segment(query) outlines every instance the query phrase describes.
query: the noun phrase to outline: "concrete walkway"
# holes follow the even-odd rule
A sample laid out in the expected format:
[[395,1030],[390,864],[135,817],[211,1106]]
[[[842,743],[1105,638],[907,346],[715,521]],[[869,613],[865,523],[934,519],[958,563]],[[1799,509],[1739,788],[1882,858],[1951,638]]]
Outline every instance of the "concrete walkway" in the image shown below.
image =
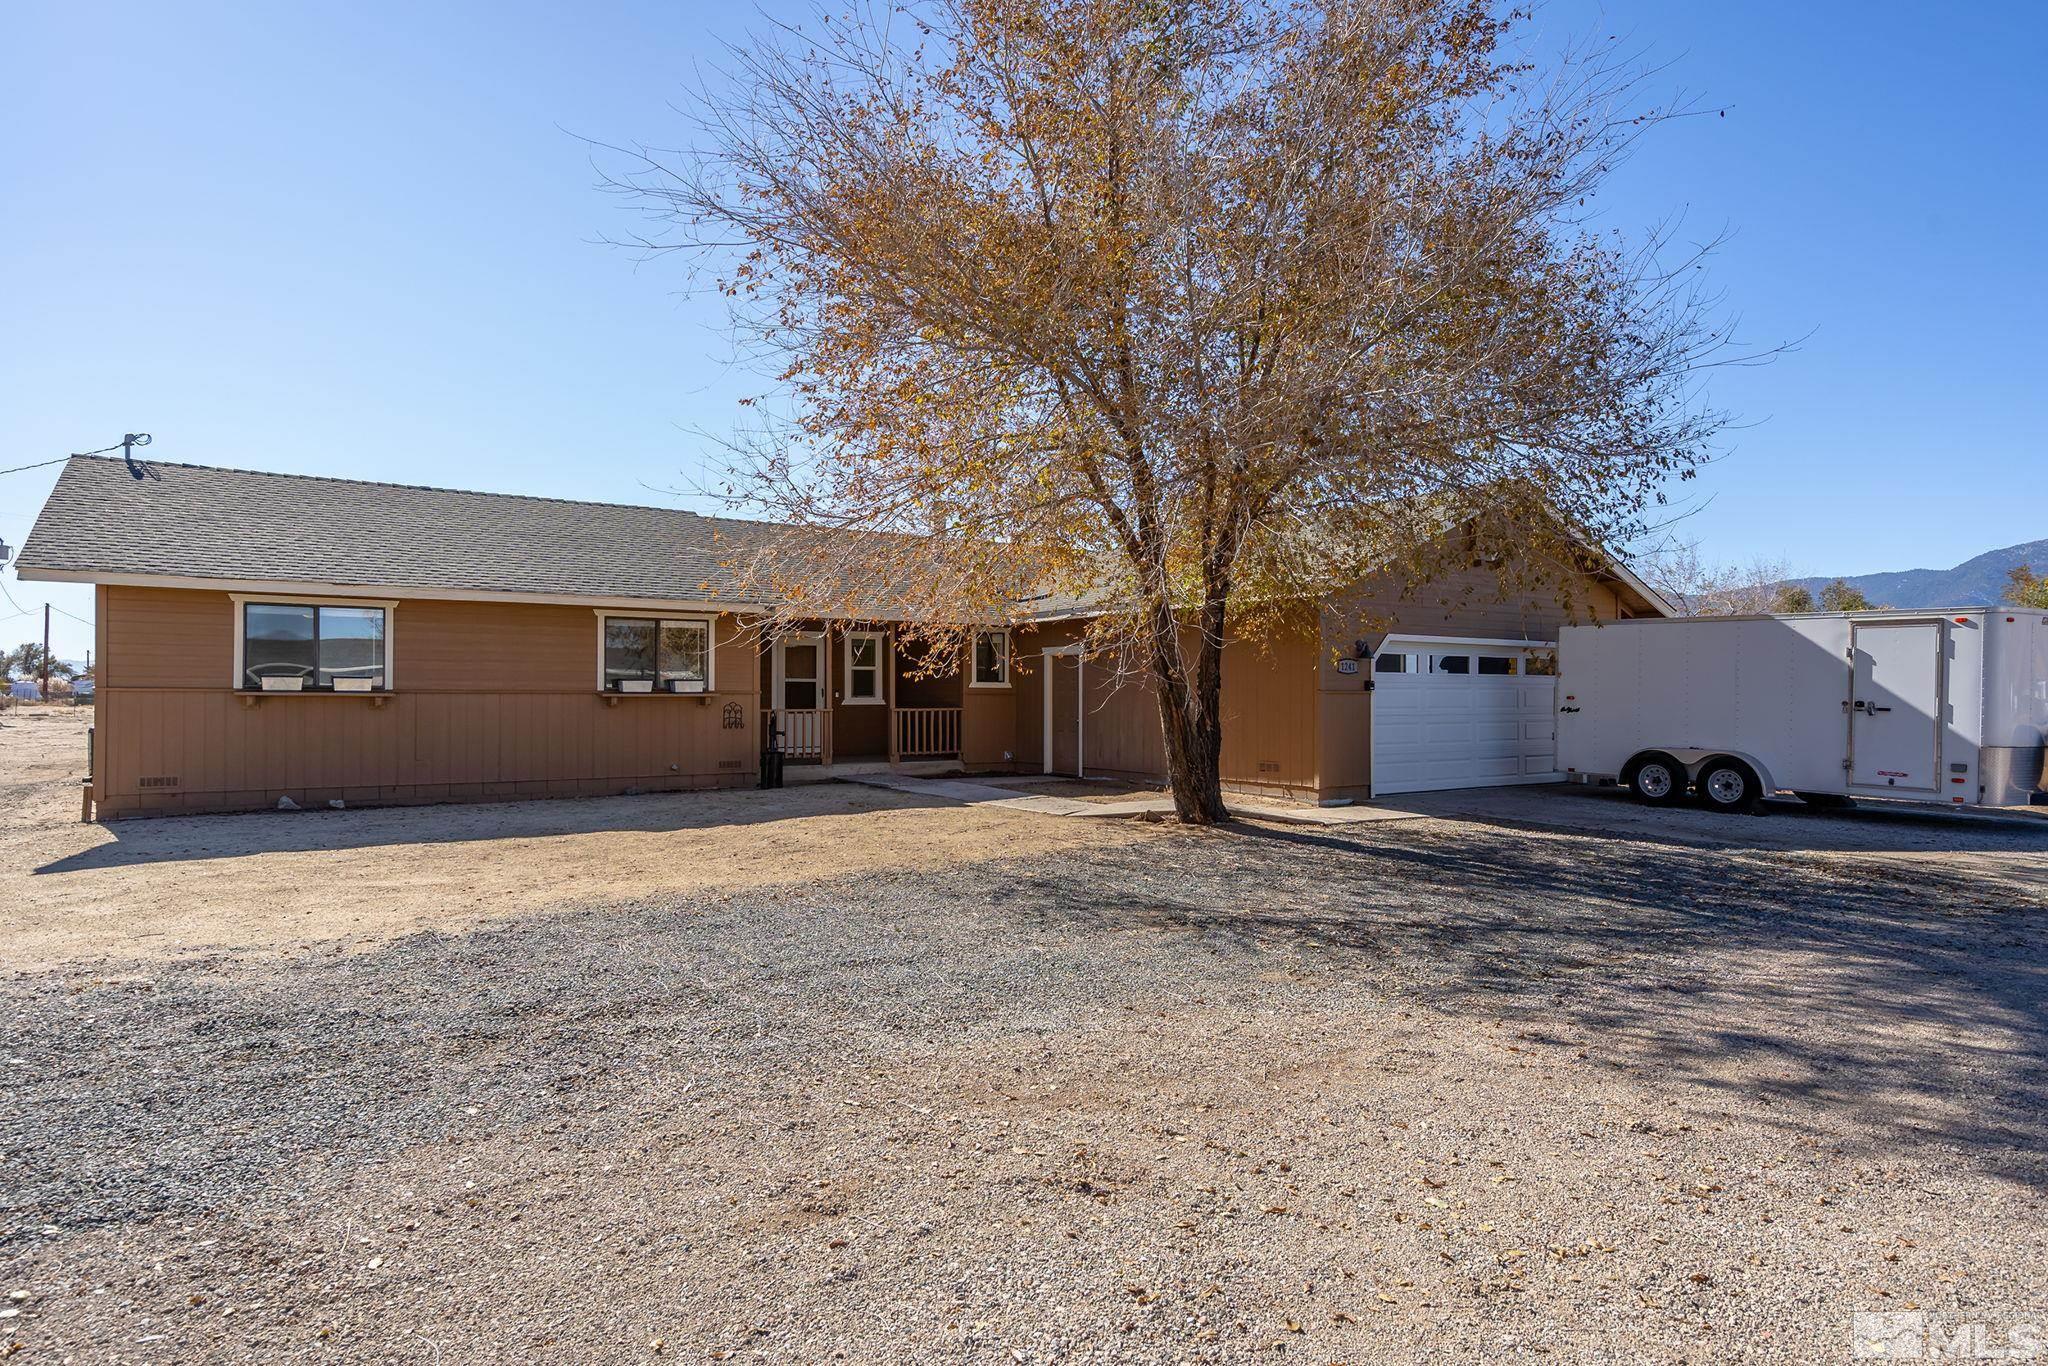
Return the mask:
[[[1112,802],[1094,802],[1050,795],[1021,793],[1011,789],[965,779],[930,779],[888,774],[847,775],[846,781],[918,795],[1039,814],[1088,818],[1118,818],[1171,816],[1174,809],[1169,796],[1159,795]],[[1230,813],[1239,818],[1311,826],[1339,826],[1425,818],[1422,813],[1367,806],[1324,807],[1288,806],[1233,796],[1229,801]]]

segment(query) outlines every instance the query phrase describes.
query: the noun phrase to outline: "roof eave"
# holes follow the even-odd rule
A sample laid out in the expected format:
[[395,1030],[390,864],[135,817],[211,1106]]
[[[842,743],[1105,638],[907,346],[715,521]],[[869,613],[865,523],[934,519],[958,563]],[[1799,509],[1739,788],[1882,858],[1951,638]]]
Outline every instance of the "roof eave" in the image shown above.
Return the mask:
[[309,580],[250,579],[50,568],[17,562],[15,572],[22,580],[210,591],[250,594],[293,593],[331,597],[380,597],[416,600],[429,600],[678,610],[753,615],[770,609],[766,602],[710,597],[661,597],[609,594],[556,594],[389,583],[345,583]]

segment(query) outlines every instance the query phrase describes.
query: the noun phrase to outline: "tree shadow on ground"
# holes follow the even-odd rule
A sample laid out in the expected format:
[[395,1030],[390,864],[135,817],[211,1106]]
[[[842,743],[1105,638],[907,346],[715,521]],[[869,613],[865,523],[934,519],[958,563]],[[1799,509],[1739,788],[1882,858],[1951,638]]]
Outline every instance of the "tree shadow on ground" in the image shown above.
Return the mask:
[[1867,800],[1839,809],[1811,808],[1795,798],[1772,799],[1754,814],[1712,812],[1690,804],[1661,807],[1644,806],[1619,789],[1560,783],[1406,794],[1374,799],[1371,806],[1507,829],[1531,830],[1727,851],[1838,853],[1985,853],[2038,855],[2048,867],[2048,811],[1966,812],[1921,804]]
[[1150,927],[1185,932],[1225,958],[1296,954],[1307,967],[1377,974],[1402,992],[1454,1017],[1506,1021],[1570,1035],[1594,1056],[1645,1080],[1682,1083],[1722,1104],[1759,1106],[1768,1121],[1813,1138],[1872,1137],[1958,1151],[2014,1180],[2048,1188],[2048,904],[1921,871],[1865,866],[1831,871],[1804,860],[1640,844],[1581,845],[1462,831],[1449,837],[1405,826],[1331,835],[1242,825],[1198,839],[1201,871],[1139,866],[1120,851],[1077,851],[1057,872],[1023,877],[1009,906],[1024,914],[1078,927]]

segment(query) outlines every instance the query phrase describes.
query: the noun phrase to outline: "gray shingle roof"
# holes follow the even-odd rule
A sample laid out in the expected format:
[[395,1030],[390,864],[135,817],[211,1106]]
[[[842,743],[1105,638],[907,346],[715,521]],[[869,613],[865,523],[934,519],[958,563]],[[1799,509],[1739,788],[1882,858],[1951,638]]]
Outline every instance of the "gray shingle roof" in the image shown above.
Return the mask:
[[746,601],[736,568],[783,536],[788,529],[767,523],[704,517],[687,511],[250,471],[150,461],[146,479],[133,479],[119,457],[73,457],[66,466],[18,556],[18,568],[95,575],[150,575],[632,599]]

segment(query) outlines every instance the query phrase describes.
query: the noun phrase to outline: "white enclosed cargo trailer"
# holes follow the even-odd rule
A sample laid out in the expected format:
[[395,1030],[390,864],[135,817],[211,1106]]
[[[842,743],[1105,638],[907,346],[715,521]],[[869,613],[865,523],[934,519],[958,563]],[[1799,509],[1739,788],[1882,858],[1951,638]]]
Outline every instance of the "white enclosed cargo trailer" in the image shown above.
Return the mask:
[[1617,780],[1647,803],[1678,802],[1690,794],[1709,807],[1745,810],[1763,796],[1786,790],[1823,802],[1860,795],[1953,804],[2017,805],[2040,799],[2048,724],[2048,611],[1979,607],[1948,610],[1647,619],[1562,628],[1559,635],[1557,761],[1573,781]]

